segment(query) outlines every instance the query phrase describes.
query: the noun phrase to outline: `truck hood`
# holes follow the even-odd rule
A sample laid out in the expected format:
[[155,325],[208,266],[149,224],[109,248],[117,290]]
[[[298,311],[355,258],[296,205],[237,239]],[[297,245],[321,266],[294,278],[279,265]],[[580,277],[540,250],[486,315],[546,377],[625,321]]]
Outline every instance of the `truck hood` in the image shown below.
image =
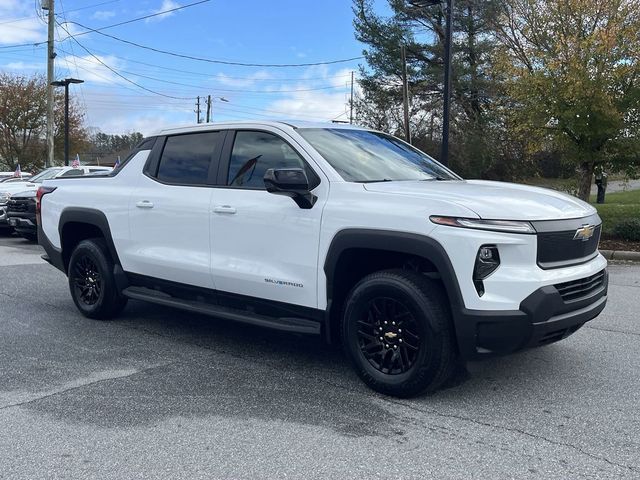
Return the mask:
[[[410,196],[417,199],[447,201],[464,207],[474,212],[482,219],[522,220],[549,220],[579,218],[593,214],[596,210],[589,204],[569,195],[553,190],[510,183],[476,180],[465,181],[396,181],[364,184],[365,190],[373,192]],[[434,214],[447,215],[447,212],[434,212]]]
[[36,183],[24,182],[13,182],[4,185],[0,183],[0,192],[6,192],[12,194],[23,191],[32,189],[36,189],[41,185]]

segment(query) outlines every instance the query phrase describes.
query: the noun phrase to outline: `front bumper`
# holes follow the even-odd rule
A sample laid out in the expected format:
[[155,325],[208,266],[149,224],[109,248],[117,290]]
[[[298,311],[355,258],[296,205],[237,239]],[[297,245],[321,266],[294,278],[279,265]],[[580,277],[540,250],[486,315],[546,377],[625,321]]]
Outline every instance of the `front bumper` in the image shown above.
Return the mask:
[[545,345],[565,338],[575,332],[587,322],[599,315],[605,307],[607,301],[608,281],[608,274],[606,269],[602,271],[603,278],[596,288],[588,290],[583,297],[573,295],[570,299],[563,298],[556,285],[545,286],[535,291],[521,302],[519,310],[513,311],[486,311],[462,309],[454,313],[460,355],[465,359],[477,359],[489,356],[510,353],[523,349]]
[[35,222],[35,218],[31,219],[31,218],[12,216],[7,216],[7,223],[14,228],[18,232],[30,233],[37,234],[37,226]]

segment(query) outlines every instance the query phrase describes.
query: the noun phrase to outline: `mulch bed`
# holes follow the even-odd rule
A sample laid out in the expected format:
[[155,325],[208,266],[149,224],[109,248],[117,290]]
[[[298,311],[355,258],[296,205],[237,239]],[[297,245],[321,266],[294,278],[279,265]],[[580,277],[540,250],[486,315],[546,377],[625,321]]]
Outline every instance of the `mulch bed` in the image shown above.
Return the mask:
[[611,239],[600,239],[599,249],[604,250],[629,251],[640,252],[640,242],[623,241]]

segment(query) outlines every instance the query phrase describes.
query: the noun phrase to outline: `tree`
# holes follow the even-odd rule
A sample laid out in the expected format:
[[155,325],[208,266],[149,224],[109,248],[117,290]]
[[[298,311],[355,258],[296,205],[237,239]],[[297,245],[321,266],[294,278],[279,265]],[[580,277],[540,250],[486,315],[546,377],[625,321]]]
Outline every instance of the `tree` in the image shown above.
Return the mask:
[[[37,171],[43,167],[46,156],[46,81],[43,76],[25,77],[0,72],[0,164],[4,169],[13,170],[19,162],[23,170]],[[55,154],[56,159],[63,159],[64,139],[64,93],[56,90],[54,99],[55,103],[54,128]],[[86,132],[83,127],[83,115],[75,103],[71,101],[69,110],[70,128],[70,144],[72,151],[81,149],[86,139]]]
[[123,160],[137,144],[143,139],[143,135],[139,132],[132,132],[119,135],[117,134],[106,134],[100,131],[95,131],[90,137],[90,141],[87,150],[91,158],[101,163],[104,161],[108,163],[115,162],[119,155]]
[[[393,14],[387,19],[375,14],[370,0],[354,0],[356,38],[368,46],[364,53],[367,65],[361,67],[362,96],[355,102],[357,122],[376,128],[382,128],[402,137],[402,82],[400,52],[401,45],[406,45],[409,80],[411,128],[415,144],[431,152],[437,159],[441,137],[444,63],[445,20],[442,6],[417,7],[410,0],[388,0]],[[504,144],[505,131],[503,110],[496,108],[494,100],[499,93],[500,86],[492,67],[496,42],[492,30],[498,10],[498,0],[457,0],[454,12],[454,54],[452,64],[452,88],[451,165],[464,175],[488,177],[510,177],[517,175],[523,154],[513,149],[519,143]]]
[[495,25],[496,35],[502,45],[500,59],[496,64],[505,79],[506,109],[523,137],[527,137],[530,150],[555,149],[562,155],[562,160],[575,165],[579,181],[578,196],[584,200],[588,199],[594,171],[601,168],[632,169],[640,151],[639,133],[640,117],[640,43],[637,36],[640,31],[640,3],[635,0],[503,0]]

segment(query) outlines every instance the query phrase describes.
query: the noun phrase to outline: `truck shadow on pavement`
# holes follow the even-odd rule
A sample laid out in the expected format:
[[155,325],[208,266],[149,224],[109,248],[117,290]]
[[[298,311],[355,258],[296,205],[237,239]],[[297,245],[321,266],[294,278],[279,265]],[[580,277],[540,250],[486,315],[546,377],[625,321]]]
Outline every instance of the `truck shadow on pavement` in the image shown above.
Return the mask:
[[556,347],[470,365],[471,376],[463,370],[450,387],[433,394],[407,400],[388,398],[369,390],[352,371],[347,360],[339,349],[327,346],[317,337],[277,332],[143,303],[131,301],[121,318],[112,322],[94,322],[72,314],[71,327],[94,337],[100,351],[100,359],[88,363],[92,369],[105,368],[103,357],[105,351],[110,352],[109,368],[138,365],[130,374],[88,382],[77,387],[30,402],[27,407],[66,422],[75,422],[109,428],[130,428],[152,426],[167,419],[218,418],[269,425],[293,423],[333,430],[342,435],[355,437],[372,436],[392,437],[401,442],[407,425],[406,412],[399,405],[412,409],[440,409],[476,408],[495,403],[497,390],[506,402],[525,393],[522,388],[542,396],[548,386],[539,364],[564,362]]

